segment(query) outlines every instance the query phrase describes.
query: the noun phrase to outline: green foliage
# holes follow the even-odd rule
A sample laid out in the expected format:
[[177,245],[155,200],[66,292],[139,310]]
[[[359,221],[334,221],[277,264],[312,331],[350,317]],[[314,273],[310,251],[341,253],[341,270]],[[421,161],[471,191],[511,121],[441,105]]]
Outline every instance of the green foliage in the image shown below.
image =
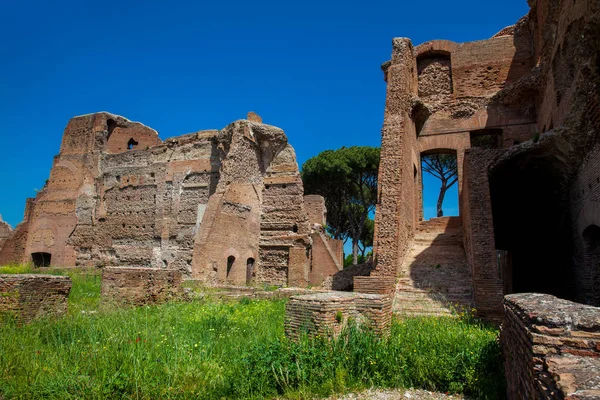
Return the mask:
[[284,301],[260,301],[245,299],[235,302],[200,300],[188,303],[176,302],[155,306],[132,308],[105,308],[89,300],[98,297],[100,285],[96,275],[85,273],[78,279],[76,271],[66,271],[75,279],[68,305],[76,311],[63,318],[42,320],[23,326],[10,323],[0,326],[0,398],[56,399],[71,398],[181,398],[217,399],[228,398],[310,398],[372,387],[417,387],[433,390],[471,394],[479,398],[500,398],[503,394],[502,367],[496,329],[479,324],[470,318],[412,318],[394,321],[390,338],[381,339],[370,332],[351,327],[336,340],[302,337],[297,343],[284,336]]
[[[357,264],[361,264],[365,263],[369,260],[372,255],[372,252],[370,252],[365,255],[359,254],[357,260]],[[354,255],[350,254],[344,258],[344,268],[354,265],[353,262],[353,256]]]
[[362,241],[364,247],[368,247],[368,242],[372,242],[372,234],[363,231],[370,229],[369,221],[369,215],[374,211],[377,200],[377,183],[380,153],[380,148],[362,146],[355,146],[347,148],[343,147],[337,150],[327,150],[308,160],[302,166],[302,177],[306,194],[321,194],[325,199],[328,215],[328,231],[334,238],[345,240],[349,238],[353,240],[353,246],[358,246],[358,242]]

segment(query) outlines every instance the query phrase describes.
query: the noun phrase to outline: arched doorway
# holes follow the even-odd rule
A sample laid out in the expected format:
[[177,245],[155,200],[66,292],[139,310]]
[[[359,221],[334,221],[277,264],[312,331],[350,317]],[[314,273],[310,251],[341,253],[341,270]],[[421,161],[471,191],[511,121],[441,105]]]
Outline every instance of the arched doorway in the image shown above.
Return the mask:
[[31,254],[32,261],[35,267],[49,267],[51,263],[51,259],[52,255],[50,253],[44,252],[36,252]]
[[246,277],[246,283],[247,285],[251,284],[253,275],[253,271],[255,262],[254,258],[248,258],[247,262]]

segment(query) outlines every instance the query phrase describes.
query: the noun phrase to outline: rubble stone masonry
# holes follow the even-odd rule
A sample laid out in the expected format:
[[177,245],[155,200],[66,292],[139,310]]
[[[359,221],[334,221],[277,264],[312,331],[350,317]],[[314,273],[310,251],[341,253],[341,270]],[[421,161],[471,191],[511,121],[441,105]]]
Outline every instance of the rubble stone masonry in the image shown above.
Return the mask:
[[66,314],[68,306],[68,298],[72,284],[70,277],[63,276],[28,274],[16,275],[5,275],[0,275],[0,317],[5,316],[15,317],[22,322],[28,322],[38,318],[49,316],[56,316]]
[[24,220],[15,230],[6,234],[4,224],[0,222],[0,264],[11,262],[34,262],[37,266],[52,265],[63,267],[133,267],[156,268],[179,271],[185,276],[200,279],[209,284],[266,284],[306,286],[310,280],[311,264],[330,263],[332,257],[326,252],[312,253],[312,228],[304,205],[303,188],[294,151],[281,128],[264,124],[258,115],[251,113],[248,120],[239,120],[220,130],[199,131],[162,141],[153,129],[106,112],[74,117],[66,126],[59,155],[55,157],[49,180],[35,198],[28,200]]

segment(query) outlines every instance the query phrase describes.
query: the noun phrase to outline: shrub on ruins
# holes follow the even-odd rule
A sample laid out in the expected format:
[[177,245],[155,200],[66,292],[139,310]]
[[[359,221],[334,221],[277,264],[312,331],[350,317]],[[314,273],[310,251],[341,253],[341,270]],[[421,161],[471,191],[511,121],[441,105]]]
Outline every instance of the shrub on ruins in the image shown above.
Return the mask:
[[372,223],[369,216],[373,214],[377,200],[377,183],[380,153],[380,148],[364,146],[343,147],[337,150],[327,150],[308,160],[302,166],[302,177],[306,194],[317,194],[324,197],[327,209],[327,223],[329,233],[336,239],[352,241],[353,265],[358,263],[359,248],[362,243],[363,253],[369,245],[369,240],[366,236],[372,241]]

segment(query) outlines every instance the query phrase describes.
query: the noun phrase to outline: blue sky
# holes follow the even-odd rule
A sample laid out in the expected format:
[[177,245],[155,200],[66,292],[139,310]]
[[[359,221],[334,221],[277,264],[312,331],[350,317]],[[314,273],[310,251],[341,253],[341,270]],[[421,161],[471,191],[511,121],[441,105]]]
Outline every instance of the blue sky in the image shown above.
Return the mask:
[[[26,197],[32,197],[48,177],[53,157],[58,153],[64,127],[72,116],[106,110],[157,129],[162,139],[202,129],[221,128],[252,110],[260,114],[265,122],[283,128],[296,150],[300,164],[323,150],[354,145],[379,145],[385,98],[385,85],[379,66],[390,57],[392,37],[411,37],[415,45],[431,39],[447,39],[459,42],[488,38],[504,27],[513,24],[528,11],[526,0],[504,0],[501,5],[472,0],[415,2],[395,1],[364,2],[354,1],[252,2],[105,1],[67,1],[47,2],[22,0],[3,3],[2,9],[0,83],[0,215],[14,227],[22,218]],[[437,188],[425,181],[426,198],[433,197],[434,208]],[[446,213],[456,209],[456,194],[449,193]]]

